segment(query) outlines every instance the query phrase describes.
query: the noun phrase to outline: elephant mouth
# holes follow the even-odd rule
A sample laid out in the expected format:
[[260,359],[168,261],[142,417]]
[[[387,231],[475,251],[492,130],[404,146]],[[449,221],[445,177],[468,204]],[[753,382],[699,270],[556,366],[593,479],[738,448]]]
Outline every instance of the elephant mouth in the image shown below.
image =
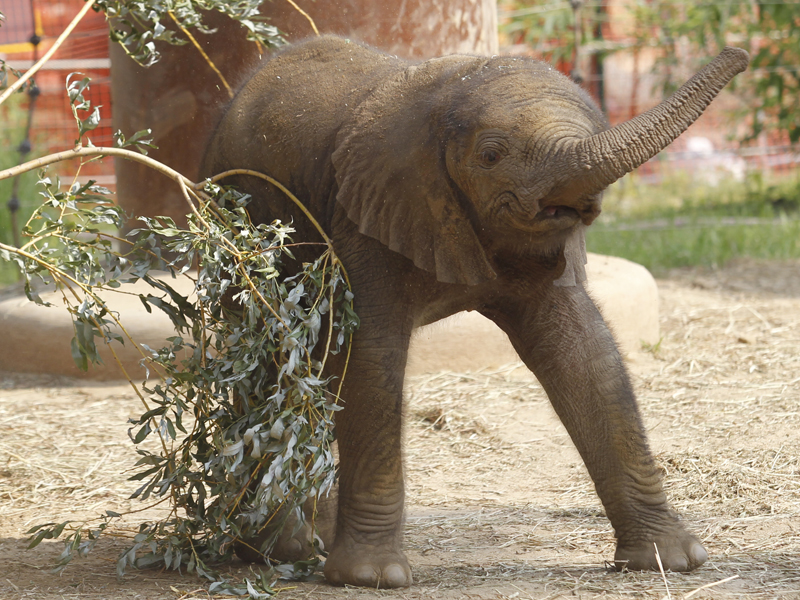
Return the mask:
[[504,216],[511,226],[520,230],[540,233],[561,231],[571,228],[581,221],[581,215],[577,210],[569,206],[556,204],[543,207],[535,213],[524,208],[522,203],[513,193],[507,193],[500,204],[499,213]]
[[555,229],[565,229],[571,227],[581,220],[581,216],[577,210],[568,206],[562,205],[553,205],[545,207],[537,213],[532,222],[539,223]]
[[580,218],[578,212],[574,209],[570,207],[562,205],[557,205],[553,206],[548,206],[542,209],[537,215],[537,219],[546,220],[566,218],[570,218],[575,220]]

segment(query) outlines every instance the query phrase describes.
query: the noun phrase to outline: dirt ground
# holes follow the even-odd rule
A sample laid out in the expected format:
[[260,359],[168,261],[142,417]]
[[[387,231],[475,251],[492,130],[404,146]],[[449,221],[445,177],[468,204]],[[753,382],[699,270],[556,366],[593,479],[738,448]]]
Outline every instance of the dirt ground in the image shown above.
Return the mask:
[[[635,598],[800,598],[800,296],[800,263],[739,262],[718,271],[681,270],[660,281],[662,341],[655,349],[628,357],[653,449],[665,471],[670,501],[709,550],[709,562],[693,574],[613,573],[606,568],[615,551],[612,532],[579,457],[535,380],[520,364],[512,364],[495,372],[430,374],[409,380],[406,436],[407,494],[406,549],[416,578],[413,588],[390,592],[330,587],[323,582],[287,583],[280,597],[291,598]],[[140,507],[126,498],[134,488],[124,473],[135,462],[126,433],[126,418],[141,413],[134,394],[123,385],[90,384],[55,378],[0,374],[0,599],[101,599],[185,600],[209,597],[201,580],[172,572],[132,571],[119,581],[114,563],[126,540],[112,537],[102,540],[88,558],[76,561],[59,577],[49,571],[63,546],[49,541],[27,551],[24,531],[38,523],[91,517],[108,508],[119,512]],[[249,567],[238,563],[230,566],[231,575],[247,576]],[[130,516],[129,523],[155,514],[151,512]]]

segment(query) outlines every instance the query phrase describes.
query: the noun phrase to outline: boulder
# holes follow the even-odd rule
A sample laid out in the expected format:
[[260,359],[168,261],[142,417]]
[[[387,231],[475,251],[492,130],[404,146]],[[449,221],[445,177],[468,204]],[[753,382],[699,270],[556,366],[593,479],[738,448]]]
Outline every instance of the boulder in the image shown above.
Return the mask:
[[[0,302],[0,331],[4,340],[0,347],[0,371],[58,374],[100,380],[114,380],[124,378],[111,351],[99,337],[95,340],[104,364],[92,366],[84,373],[75,366],[70,349],[73,327],[69,314],[62,307],[61,294],[51,293],[42,297],[57,306],[47,308],[35,305],[22,296],[13,296]],[[589,254],[587,268],[588,288],[615,334],[623,353],[638,352],[645,344],[657,344],[659,337],[658,314],[658,292],[654,279],[644,267],[623,259]],[[445,371],[465,372],[496,368],[519,360],[507,337],[493,322],[474,312],[462,313],[417,330],[412,340],[408,370],[410,374]],[[148,314],[138,297],[138,293],[154,293],[144,282],[121,288],[133,294],[109,294],[106,300],[111,309],[120,315],[122,324],[136,341],[154,348],[161,347],[174,332],[167,316],[155,309]],[[114,342],[113,347],[124,369],[134,381],[142,381],[145,370],[139,365],[143,350],[127,341],[124,347]],[[183,278],[172,283],[185,294],[191,290],[191,282]]]
[[[655,280],[646,268],[625,259],[589,253],[586,269],[588,282],[587,287],[615,336],[624,355],[641,351],[643,343],[653,345],[659,341],[658,292]],[[475,312],[462,312],[441,321],[418,329],[412,339],[408,367],[408,374],[436,373],[441,371],[468,372],[483,369],[495,369],[520,360],[507,337],[492,321]]]

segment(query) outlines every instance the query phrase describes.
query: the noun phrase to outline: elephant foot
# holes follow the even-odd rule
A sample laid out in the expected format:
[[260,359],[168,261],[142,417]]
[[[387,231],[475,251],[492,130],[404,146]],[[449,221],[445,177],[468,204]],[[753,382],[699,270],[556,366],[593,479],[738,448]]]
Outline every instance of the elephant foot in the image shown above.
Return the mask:
[[291,563],[312,558],[314,552],[311,527],[304,524],[294,535],[290,535],[294,527],[295,519],[291,519],[277,539],[269,552],[263,554],[260,550],[265,541],[273,535],[274,531],[268,528],[258,535],[235,544],[235,552],[238,558],[245,562],[258,563],[268,563],[270,559],[282,563]]
[[407,559],[401,550],[366,544],[351,543],[337,543],[330,552],[326,561],[324,572],[326,579],[334,585],[350,585],[384,589],[409,587],[412,583],[412,575]]
[[[311,525],[314,507],[313,501],[309,500],[304,507],[306,522],[298,531],[293,534],[298,519],[293,514],[288,517],[277,539],[268,554],[264,554],[260,550],[264,542],[275,534],[275,530],[267,527],[257,536],[236,543],[235,550],[237,557],[246,562],[263,563],[269,559],[283,563],[291,563],[312,558],[315,554],[313,542],[314,531]],[[337,503],[335,489],[326,497],[319,499],[317,506],[317,513],[314,519],[318,536],[322,543],[323,549],[332,547],[335,536],[336,514]]]
[[681,572],[691,571],[702,565],[707,559],[708,555],[698,539],[677,525],[676,530],[667,534],[655,535],[648,539],[629,542],[618,541],[614,563],[617,570],[660,570],[656,554],[656,547],[664,571]]

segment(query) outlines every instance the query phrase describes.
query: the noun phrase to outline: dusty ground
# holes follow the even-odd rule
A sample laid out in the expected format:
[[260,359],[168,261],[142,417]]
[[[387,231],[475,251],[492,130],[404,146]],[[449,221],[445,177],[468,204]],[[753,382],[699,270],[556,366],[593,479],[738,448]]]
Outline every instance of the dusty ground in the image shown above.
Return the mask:
[[[630,364],[653,447],[665,471],[672,502],[709,549],[710,561],[694,574],[611,573],[604,564],[613,558],[614,538],[580,460],[537,383],[517,364],[493,373],[447,374],[414,378],[408,385],[407,453],[408,507],[406,546],[416,582],[412,589],[389,592],[333,588],[321,583],[287,584],[286,598],[388,597],[409,598],[800,598],[800,452],[800,263],[746,263],[715,272],[681,271],[660,282],[663,341],[649,353],[631,356]],[[46,543],[27,551],[24,531],[36,523],[94,516],[100,511],[138,508],[126,498],[133,488],[123,473],[133,462],[124,420],[141,411],[128,388],[6,374],[0,377],[0,599],[128,598],[184,600],[209,597],[196,577],[153,571],[132,572],[119,581],[113,567],[125,540],[105,539],[87,559],[76,561],[59,577],[48,569],[61,551],[61,543]],[[236,563],[231,572],[246,576],[248,567]]]

